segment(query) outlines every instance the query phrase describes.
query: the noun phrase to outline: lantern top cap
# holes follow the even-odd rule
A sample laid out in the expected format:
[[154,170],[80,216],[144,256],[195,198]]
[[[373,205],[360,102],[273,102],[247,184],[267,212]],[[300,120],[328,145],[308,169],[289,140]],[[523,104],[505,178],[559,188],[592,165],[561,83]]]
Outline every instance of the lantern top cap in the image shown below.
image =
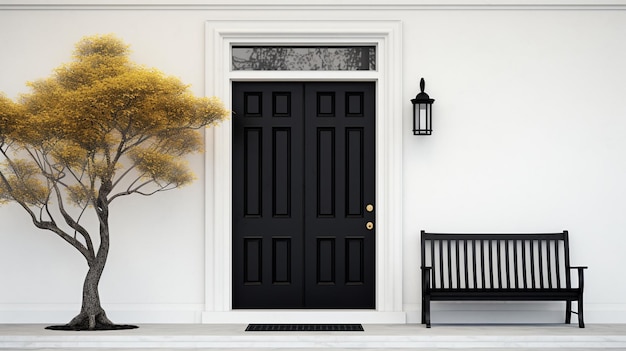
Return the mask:
[[424,78],[421,78],[420,83],[420,88],[421,92],[416,95],[415,99],[410,100],[413,104],[422,103],[428,103],[432,104],[435,100],[430,98],[428,94],[424,92],[425,87],[425,83]]

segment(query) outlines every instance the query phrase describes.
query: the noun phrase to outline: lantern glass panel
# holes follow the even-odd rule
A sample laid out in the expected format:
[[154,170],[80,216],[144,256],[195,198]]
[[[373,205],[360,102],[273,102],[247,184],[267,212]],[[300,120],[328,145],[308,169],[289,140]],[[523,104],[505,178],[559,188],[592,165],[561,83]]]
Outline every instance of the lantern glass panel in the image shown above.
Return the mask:
[[418,110],[419,116],[419,129],[424,130],[424,129],[428,129],[428,116],[427,105],[425,104],[419,104],[419,112]]

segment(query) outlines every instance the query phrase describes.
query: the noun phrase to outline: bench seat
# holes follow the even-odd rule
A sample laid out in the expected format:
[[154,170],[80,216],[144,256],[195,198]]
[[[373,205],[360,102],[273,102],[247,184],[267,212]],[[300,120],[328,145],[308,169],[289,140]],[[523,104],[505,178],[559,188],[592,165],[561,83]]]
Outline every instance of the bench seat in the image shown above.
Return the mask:
[[565,300],[576,301],[579,293],[578,289],[557,289],[554,288],[550,289],[431,289],[429,293],[431,301],[452,301],[456,300],[477,301],[483,301],[487,300],[498,301],[561,301]]

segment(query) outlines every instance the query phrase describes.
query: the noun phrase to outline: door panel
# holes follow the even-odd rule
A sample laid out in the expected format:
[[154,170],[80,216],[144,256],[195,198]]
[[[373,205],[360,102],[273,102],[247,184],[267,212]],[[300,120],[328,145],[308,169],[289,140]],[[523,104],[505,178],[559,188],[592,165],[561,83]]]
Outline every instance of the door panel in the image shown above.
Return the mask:
[[303,160],[301,156],[293,157],[303,153],[302,135],[303,131],[303,118],[302,109],[293,109],[292,106],[303,106],[303,86],[285,83],[233,84],[233,286],[233,308],[300,308],[303,304],[302,288],[303,282],[303,261],[300,253],[303,247],[302,225],[303,219],[302,197]]
[[374,211],[365,211],[366,204],[374,204],[375,188],[374,132],[375,110],[375,83],[255,83],[233,83],[233,308],[374,308],[375,230],[366,229],[366,223],[375,221]]
[[308,308],[374,308],[375,231],[366,229],[366,223],[374,220],[374,212],[365,212],[366,203],[374,204],[375,190],[374,100],[374,83],[335,83],[307,83],[305,98],[305,166],[305,237],[305,300]]

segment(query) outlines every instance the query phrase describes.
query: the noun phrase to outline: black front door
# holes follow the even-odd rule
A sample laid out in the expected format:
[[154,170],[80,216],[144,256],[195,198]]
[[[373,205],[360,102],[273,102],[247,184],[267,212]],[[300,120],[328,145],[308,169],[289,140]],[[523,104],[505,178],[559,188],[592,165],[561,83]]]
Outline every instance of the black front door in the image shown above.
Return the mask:
[[303,83],[281,82],[240,82],[233,85],[233,308],[317,308],[368,309],[375,308],[375,129],[375,84],[370,82],[311,82]]

